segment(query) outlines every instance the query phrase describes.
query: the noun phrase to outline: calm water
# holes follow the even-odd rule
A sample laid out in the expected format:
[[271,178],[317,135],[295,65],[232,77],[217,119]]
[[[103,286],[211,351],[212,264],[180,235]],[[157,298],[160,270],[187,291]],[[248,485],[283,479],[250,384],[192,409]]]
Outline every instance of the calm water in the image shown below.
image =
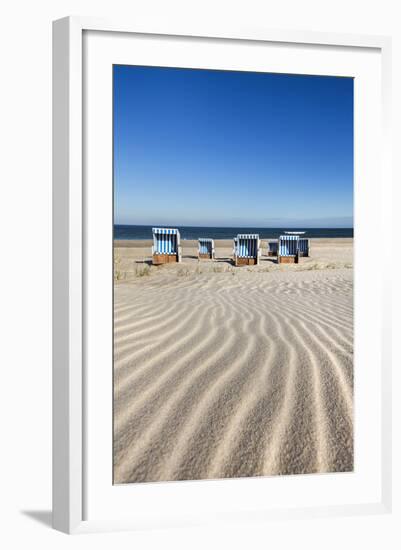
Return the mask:
[[[260,238],[276,238],[286,230],[293,231],[305,231],[305,237],[314,238],[338,238],[353,237],[353,228],[307,228],[303,227],[299,228],[277,228],[233,227],[203,227],[177,226],[180,232],[181,239],[186,240],[198,239],[200,237],[208,237],[216,239],[231,239],[239,233],[255,233],[259,234]],[[139,240],[148,240],[152,238],[152,226],[130,225],[114,225],[114,239]]]

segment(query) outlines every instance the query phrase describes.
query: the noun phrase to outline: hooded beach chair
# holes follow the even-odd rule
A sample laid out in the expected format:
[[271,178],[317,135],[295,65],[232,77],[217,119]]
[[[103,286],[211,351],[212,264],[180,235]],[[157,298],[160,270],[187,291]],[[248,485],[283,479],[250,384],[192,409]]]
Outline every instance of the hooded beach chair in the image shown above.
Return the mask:
[[279,237],[278,246],[278,253],[277,257],[278,259],[278,263],[299,263],[299,236],[295,235],[286,235]]
[[178,229],[162,228],[153,228],[152,231],[153,235],[152,260],[154,265],[169,263],[181,262],[181,257],[180,234]]
[[270,256],[277,256],[278,248],[278,241],[276,240],[271,240],[273,241],[268,241],[267,246],[267,255]]
[[238,234],[236,238],[234,238],[234,248],[233,252],[234,258],[234,262],[236,266],[245,265],[258,265],[260,257],[260,239],[258,234]]
[[298,246],[299,250],[299,256],[302,257],[309,257],[310,253],[310,240],[307,238],[299,238],[299,242]]
[[199,238],[198,241],[198,258],[201,259],[214,259],[215,255],[214,242],[214,240],[210,238]]

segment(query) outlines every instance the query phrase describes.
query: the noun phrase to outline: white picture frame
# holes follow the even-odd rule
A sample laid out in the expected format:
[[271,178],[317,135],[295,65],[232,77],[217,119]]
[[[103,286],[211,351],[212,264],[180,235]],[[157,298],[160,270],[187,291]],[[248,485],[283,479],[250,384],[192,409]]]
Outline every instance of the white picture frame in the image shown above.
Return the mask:
[[[209,41],[212,49],[217,40],[237,43],[283,44],[302,49],[318,46],[341,49],[345,52],[363,49],[374,51],[380,56],[382,109],[380,116],[381,136],[380,184],[385,197],[381,204],[382,230],[390,231],[391,172],[389,139],[390,107],[390,70],[391,40],[386,37],[343,35],[294,31],[256,30],[177,28],[145,28],[125,22],[115,22],[83,17],[69,17],[54,22],[53,41],[53,326],[53,524],[55,528],[68,533],[102,530],[141,528],[145,525],[160,525],[159,517],[144,516],[139,522],[135,516],[87,518],[85,488],[88,466],[84,459],[89,425],[87,421],[85,397],[88,381],[86,370],[87,348],[87,332],[85,298],[88,289],[84,271],[89,261],[86,236],[88,222],[85,218],[85,151],[83,135],[85,114],[83,61],[85,53],[84,33],[107,33],[111,42],[115,36],[146,36],[150,40],[162,37],[178,37],[182,40]],[[277,517],[312,517],[316,515],[345,515],[389,512],[391,508],[391,388],[390,295],[388,276],[383,270],[380,283],[383,293],[380,302],[382,322],[378,344],[381,349],[379,371],[381,383],[370,391],[380,392],[380,498],[362,502],[355,501],[318,506],[297,504],[291,507],[284,506],[267,511],[257,507],[244,513],[241,508],[231,510],[222,520],[265,520]],[[203,522],[196,511],[195,516],[181,517],[178,511],[176,517],[168,515],[163,525],[190,525]],[[390,243],[383,248],[383,257],[390,257]],[[207,499],[208,487],[217,482],[202,482]],[[186,483],[181,482],[180,489],[177,484],[169,486],[178,493]],[[186,496],[195,489],[187,484]],[[254,478],[253,484],[262,483]]]

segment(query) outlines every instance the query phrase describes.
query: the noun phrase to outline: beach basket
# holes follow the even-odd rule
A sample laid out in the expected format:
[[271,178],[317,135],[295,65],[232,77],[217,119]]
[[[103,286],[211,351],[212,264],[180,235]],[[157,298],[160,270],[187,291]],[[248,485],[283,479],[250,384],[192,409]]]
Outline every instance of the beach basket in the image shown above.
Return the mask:
[[182,258],[180,240],[180,234],[178,229],[164,228],[152,228],[153,237],[152,256],[152,261],[154,265],[159,265],[169,263],[174,263],[181,262]]
[[214,240],[210,238],[199,238],[198,241],[198,258],[201,259],[214,259],[215,255]]
[[279,263],[299,263],[299,236],[295,235],[286,235],[279,237],[278,246],[278,254],[277,258]]
[[260,260],[260,239],[258,234],[238,234],[236,238],[234,238],[234,249],[233,247],[234,262],[236,266],[247,265],[258,265]]
[[278,241],[276,240],[271,240],[273,241],[268,241],[267,246],[267,256],[277,256],[278,248]]

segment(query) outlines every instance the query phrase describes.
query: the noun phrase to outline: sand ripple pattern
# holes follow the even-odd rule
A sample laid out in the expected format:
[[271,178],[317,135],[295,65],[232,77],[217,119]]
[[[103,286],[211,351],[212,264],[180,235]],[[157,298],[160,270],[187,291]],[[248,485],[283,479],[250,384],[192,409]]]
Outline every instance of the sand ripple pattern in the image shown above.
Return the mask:
[[353,291],[351,269],[327,272],[293,273],[291,277],[275,279],[268,274],[243,272],[237,277],[227,273],[200,275],[117,285],[115,289],[114,358],[114,483],[123,483],[351,471],[353,467]]

